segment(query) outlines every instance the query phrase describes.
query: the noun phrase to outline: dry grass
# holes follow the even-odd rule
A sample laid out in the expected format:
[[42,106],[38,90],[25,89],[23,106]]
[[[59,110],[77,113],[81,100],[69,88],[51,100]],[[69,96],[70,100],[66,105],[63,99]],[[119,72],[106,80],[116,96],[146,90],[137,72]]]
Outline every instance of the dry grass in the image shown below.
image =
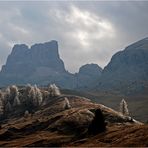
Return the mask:
[[[81,97],[71,96],[65,96],[68,98],[72,108],[68,109],[67,110],[63,109],[63,102],[65,95],[59,98],[54,100],[48,104],[44,106],[39,110],[33,114],[26,118],[24,117],[8,119],[7,123],[1,125],[2,127],[0,130],[0,147],[12,147],[43,146],[148,146],[148,143],[146,139],[148,139],[148,125],[140,125],[136,123],[131,123],[117,112],[107,107],[100,104],[96,104],[91,102],[91,101]],[[101,108],[106,119],[109,123],[107,127],[107,131],[105,133],[99,134],[95,136],[88,136],[87,131],[88,126],[93,118],[93,113],[97,108]]]

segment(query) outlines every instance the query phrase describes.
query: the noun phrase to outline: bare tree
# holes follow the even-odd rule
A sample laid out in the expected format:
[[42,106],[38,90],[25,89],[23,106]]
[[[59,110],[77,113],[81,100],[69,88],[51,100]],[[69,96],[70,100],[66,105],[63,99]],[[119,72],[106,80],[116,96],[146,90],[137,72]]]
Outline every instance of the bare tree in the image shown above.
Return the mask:
[[123,99],[122,98],[120,105],[120,111],[123,115],[128,116],[129,114],[127,102]]

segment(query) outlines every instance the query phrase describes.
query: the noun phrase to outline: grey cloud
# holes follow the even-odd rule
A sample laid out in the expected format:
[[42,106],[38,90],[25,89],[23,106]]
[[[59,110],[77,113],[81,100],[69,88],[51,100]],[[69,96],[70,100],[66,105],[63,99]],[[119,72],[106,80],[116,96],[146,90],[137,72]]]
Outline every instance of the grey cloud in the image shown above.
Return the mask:
[[96,1],[92,2],[88,1],[81,1],[61,2],[59,1],[55,2],[51,1],[47,2],[0,2],[0,65],[4,64],[7,56],[11,50],[10,46],[16,43],[25,43],[31,45],[38,42],[45,42],[53,39],[58,40],[59,44],[59,50],[61,57],[64,61],[67,69],[72,72],[76,72],[81,65],[94,62],[103,67],[108,63],[112,55],[116,52],[122,49],[131,43],[135,41],[143,38],[147,36],[148,32],[147,28],[148,24],[148,2],[106,2]]

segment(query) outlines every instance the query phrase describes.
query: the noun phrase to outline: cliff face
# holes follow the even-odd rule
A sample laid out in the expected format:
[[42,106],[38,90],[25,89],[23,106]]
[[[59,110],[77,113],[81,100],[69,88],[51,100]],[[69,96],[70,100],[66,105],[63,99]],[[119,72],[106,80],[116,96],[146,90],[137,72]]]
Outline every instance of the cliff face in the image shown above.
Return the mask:
[[58,45],[57,41],[51,41],[49,42],[32,45],[31,48],[24,44],[16,45],[14,46],[10,55],[8,56],[6,64],[2,67],[2,69],[0,73],[0,86],[4,86],[8,85],[15,84],[23,85],[29,83],[33,84],[46,85],[50,83],[55,83],[59,86],[64,88],[73,89],[82,89],[89,88],[91,84],[96,78],[100,76],[101,70],[101,69],[98,65],[94,64],[88,64],[84,66],[81,67],[79,73],[75,74],[71,74],[67,71],[65,69],[64,63],[60,58],[58,51]]
[[[2,83],[3,84],[7,84],[16,83],[21,84],[29,82],[32,83],[37,82],[38,84],[41,78],[41,82],[44,79],[49,79],[46,77],[52,76],[56,76],[60,74],[63,75],[69,74],[65,69],[63,61],[60,59],[58,51],[58,45],[57,41],[52,41],[46,43],[40,44],[36,44],[28,48],[28,46],[24,44],[14,46],[10,55],[8,56],[6,64],[3,66],[1,71],[0,76]],[[51,77],[52,82],[54,79]]]
[[32,46],[31,46],[30,50],[25,44],[18,45],[15,45],[12,50],[12,52],[8,57],[6,64],[2,69],[2,73],[7,73],[11,72],[12,74],[19,73],[21,72],[22,74],[31,72],[30,69],[33,71],[38,68],[41,67],[47,67],[54,71],[65,72],[64,64],[62,60],[60,59],[58,51],[58,45],[56,41],[53,41],[42,44],[36,44]]
[[131,45],[126,48],[125,49],[125,50],[118,52],[114,55],[109,63],[104,69],[100,78],[99,83],[99,88],[109,90],[113,89],[127,92],[127,89],[131,90],[131,89],[139,91],[143,90],[148,81],[148,39],[146,38]]

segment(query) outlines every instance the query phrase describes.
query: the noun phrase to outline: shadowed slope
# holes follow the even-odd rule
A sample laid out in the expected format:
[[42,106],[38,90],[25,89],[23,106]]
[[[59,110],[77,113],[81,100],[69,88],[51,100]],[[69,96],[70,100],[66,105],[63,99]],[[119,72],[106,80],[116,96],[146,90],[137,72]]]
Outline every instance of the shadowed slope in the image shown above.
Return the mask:
[[[40,107],[35,113],[31,114],[27,117],[20,117],[8,119],[9,120],[1,125],[0,134],[0,146],[55,146],[80,145],[84,142],[90,143],[88,139],[85,142],[84,138],[88,138],[87,129],[93,119],[95,110],[99,108],[102,110],[105,119],[108,123],[107,130],[106,132],[95,137],[90,137],[95,140],[98,136],[106,137],[106,141],[104,141],[104,145],[109,145],[113,144],[114,140],[109,141],[107,137],[111,130],[115,130],[115,133],[120,140],[123,136],[118,136],[125,131],[119,129],[128,128],[133,128],[137,129],[137,133],[143,126],[139,123],[135,121],[131,122],[130,118],[126,117],[115,111],[103,105],[93,103],[88,99],[81,97],[75,96],[71,96],[65,95],[67,96],[62,96],[55,98],[50,102],[50,101],[45,105]],[[69,100],[71,107],[70,109],[64,109],[65,97]],[[77,142],[79,140],[83,142]],[[121,142],[120,144],[122,144],[122,140]],[[96,146],[98,145],[93,145]]]

